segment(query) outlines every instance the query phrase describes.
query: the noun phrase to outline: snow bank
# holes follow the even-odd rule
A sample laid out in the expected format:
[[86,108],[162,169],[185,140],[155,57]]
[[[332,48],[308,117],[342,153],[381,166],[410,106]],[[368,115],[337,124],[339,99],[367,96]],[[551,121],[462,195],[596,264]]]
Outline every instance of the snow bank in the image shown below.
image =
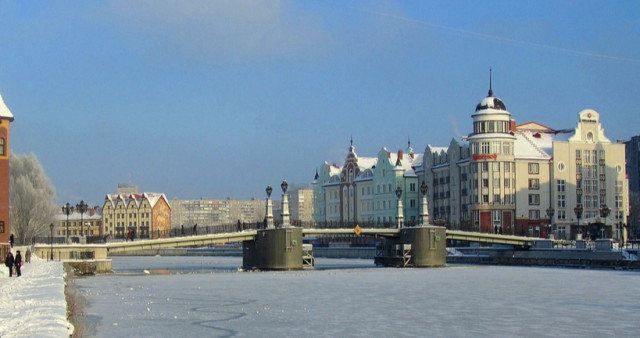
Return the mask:
[[[18,278],[14,277],[9,278],[7,267],[2,264],[0,271],[0,337],[69,337],[73,330],[72,324],[67,321],[66,308],[64,273],[62,263],[58,261],[49,262],[33,256],[30,263],[25,263],[22,269],[22,276]],[[24,250],[21,251],[24,258]]]

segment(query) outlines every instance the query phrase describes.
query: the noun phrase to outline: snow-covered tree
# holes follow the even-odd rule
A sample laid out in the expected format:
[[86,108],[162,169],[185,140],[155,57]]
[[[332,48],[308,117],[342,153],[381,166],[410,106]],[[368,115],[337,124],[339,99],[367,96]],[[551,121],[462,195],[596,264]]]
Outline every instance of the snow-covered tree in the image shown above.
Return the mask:
[[35,154],[19,155],[12,152],[10,156],[10,230],[14,234],[17,244],[24,244],[31,243],[32,239],[38,236],[49,236],[49,225],[55,221],[55,216],[58,207],[55,202],[55,190]]

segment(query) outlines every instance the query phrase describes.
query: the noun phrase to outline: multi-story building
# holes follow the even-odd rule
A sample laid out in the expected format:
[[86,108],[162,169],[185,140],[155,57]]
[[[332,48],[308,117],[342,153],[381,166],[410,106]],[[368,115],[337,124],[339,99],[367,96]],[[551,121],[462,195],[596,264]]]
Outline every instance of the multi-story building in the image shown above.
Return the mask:
[[315,216],[317,221],[337,221],[346,222],[371,220],[390,222],[396,217],[394,189],[401,187],[403,191],[403,212],[407,221],[418,216],[418,186],[423,182],[429,186],[428,203],[431,222],[451,229],[542,237],[553,235],[561,238],[590,237],[623,238],[629,212],[628,181],[626,177],[624,144],[612,142],[606,138],[597,112],[590,110],[580,112],[577,128],[556,130],[535,122],[517,125],[502,100],[494,96],[490,88],[488,96],[482,99],[471,116],[473,120],[473,132],[459,141],[453,139],[447,147],[427,146],[422,157],[417,157],[408,149],[409,157],[402,153],[392,154],[383,148],[375,160],[358,158],[352,146],[342,167],[325,163],[319,170],[314,182]]
[[106,195],[103,207],[103,218],[104,234],[112,238],[124,238],[129,231],[133,231],[136,238],[162,238],[170,236],[171,218],[171,208],[169,202],[164,194],[160,193],[149,193],[133,194],[126,193],[122,194],[110,194]]
[[640,135],[634,136],[629,140],[625,142],[626,156],[626,171],[628,175],[629,179],[629,191],[640,195]]
[[400,150],[396,154],[383,147],[378,153],[378,157],[358,157],[352,142],[348,153],[342,166],[323,164],[317,171],[316,177],[313,183],[314,209],[314,219],[318,222],[333,222],[345,225],[351,225],[363,222],[395,225],[397,221],[397,213],[398,199],[396,195],[397,188],[401,193],[401,202],[404,210],[402,215],[405,223],[416,223],[419,215],[418,177],[413,169],[421,164],[422,156],[415,154],[409,145],[406,151]]
[[198,200],[180,200],[176,198],[172,200],[172,228],[190,227],[196,224],[200,227],[213,226],[225,224],[235,224],[239,221],[246,224],[252,224],[262,222],[265,215],[265,201],[254,198],[250,200],[236,200],[231,198],[224,200],[211,200],[206,198],[202,198]]
[[102,224],[102,217],[101,208],[97,206],[87,208],[85,212],[81,214],[77,209],[71,206],[69,215],[63,212],[56,215],[56,222],[53,231],[55,237],[64,237],[76,241],[83,236],[90,237],[104,236]]
[[[10,123],[14,120],[14,116],[5,104],[0,94],[0,244],[4,244],[9,243],[10,232],[9,213],[10,209],[9,192],[9,163],[10,149],[9,145],[10,133]],[[5,253],[0,247],[0,252]]]
[[313,189],[307,188],[295,188],[288,192],[289,209],[290,217],[291,221],[296,221],[304,223],[308,223],[313,221],[314,201]]

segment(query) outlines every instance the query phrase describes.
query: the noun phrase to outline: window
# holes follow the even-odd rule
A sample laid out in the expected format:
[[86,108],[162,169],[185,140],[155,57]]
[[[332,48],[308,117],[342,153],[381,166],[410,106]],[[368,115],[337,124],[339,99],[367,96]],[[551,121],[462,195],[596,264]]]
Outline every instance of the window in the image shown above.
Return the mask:
[[4,221],[0,221],[0,233],[4,233],[5,231],[5,226]]
[[504,142],[503,145],[503,154],[511,155],[511,146],[509,142]]
[[5,151],[5,140],[4,138],[0,138],[0,156],[4,156],[6,152]]
[[495,188],[499,188],[500,186],[500,179],[498,178],[494,178],[493,183],[493,187]]
[[618,208],[622,208],[623,200],[623,199],[621,195],[616,195],[615,198],[615,207]]
[[557,196],[558,200],[557,204],[558,208],[565,208],[566,206],[566,202],[565,195],[563,194],[561,194]]
[[529,163],[528,166],[528,173],[531,174],[538,174],[539,172],[539,164],[537,163]]
[[497,141],[495,141],[491,143],[491,148],[492,146],[491,152],[496,154],[500,154],[501,152],[501,142]]
[[488,181],[490,180],[486,179],[482,179],[482,186],[483,188],[487,188],[488,186]]
[[490,152],[490,143],[488,142],[481,142],[481,153],[484,154],[489,154]]
[[530,179],[528,181],[530,191],[531,190],[539,190],[539,179]]
[[557,192],[565,192],[565,180],[556,180],[557,186]]
[[529,210],[529,219],[532,220],[539,220],[540,218],[540,211],[538,210]]
[[499,172],[500,170],[500,163],[498,162],[493,162],[492,167],[494,168],[492,168],[494,172]]
[[487,162],[483,162],[482,164],[481,162],[481,171],[484,172],[488,172],[488,164]]
[[481,197],[483,197],[483,203],[489,203],[489,195],[487,194],[485,194]]
[[538,194],[529,194],[528,197],[529,205],[539,205],[540,203],[540,195]]
[[560,220],[565,220],[566,218],[566,214],[565,210],[558,210],[557,213],[557,219]]
[[617,194],[621,194],[622,192],[622,181],[616,181],[616,192]]
[[509,162],[505,162],[504,165],[504,171],[506,172],[510,172],[510,168],[511,166]]
[[416,190],[416,184],[414,183],[410,183],[410,192],[415,192]]
[[504,181],[504,186],[505,188],[509,188],[510,184],[509,185],[510,179],[505,178]]
[[493,202],[496,204],[500,204],[501,202],[501,198],[499,194],[494,194],[494,198]]

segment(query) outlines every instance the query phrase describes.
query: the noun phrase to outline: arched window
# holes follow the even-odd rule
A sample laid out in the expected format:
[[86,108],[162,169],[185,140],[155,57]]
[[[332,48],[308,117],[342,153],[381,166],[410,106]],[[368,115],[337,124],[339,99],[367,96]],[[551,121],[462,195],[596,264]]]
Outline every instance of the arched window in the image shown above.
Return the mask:
[[0,138],[0,156],[4,156],[6,154],[5,149],[5,138]]

